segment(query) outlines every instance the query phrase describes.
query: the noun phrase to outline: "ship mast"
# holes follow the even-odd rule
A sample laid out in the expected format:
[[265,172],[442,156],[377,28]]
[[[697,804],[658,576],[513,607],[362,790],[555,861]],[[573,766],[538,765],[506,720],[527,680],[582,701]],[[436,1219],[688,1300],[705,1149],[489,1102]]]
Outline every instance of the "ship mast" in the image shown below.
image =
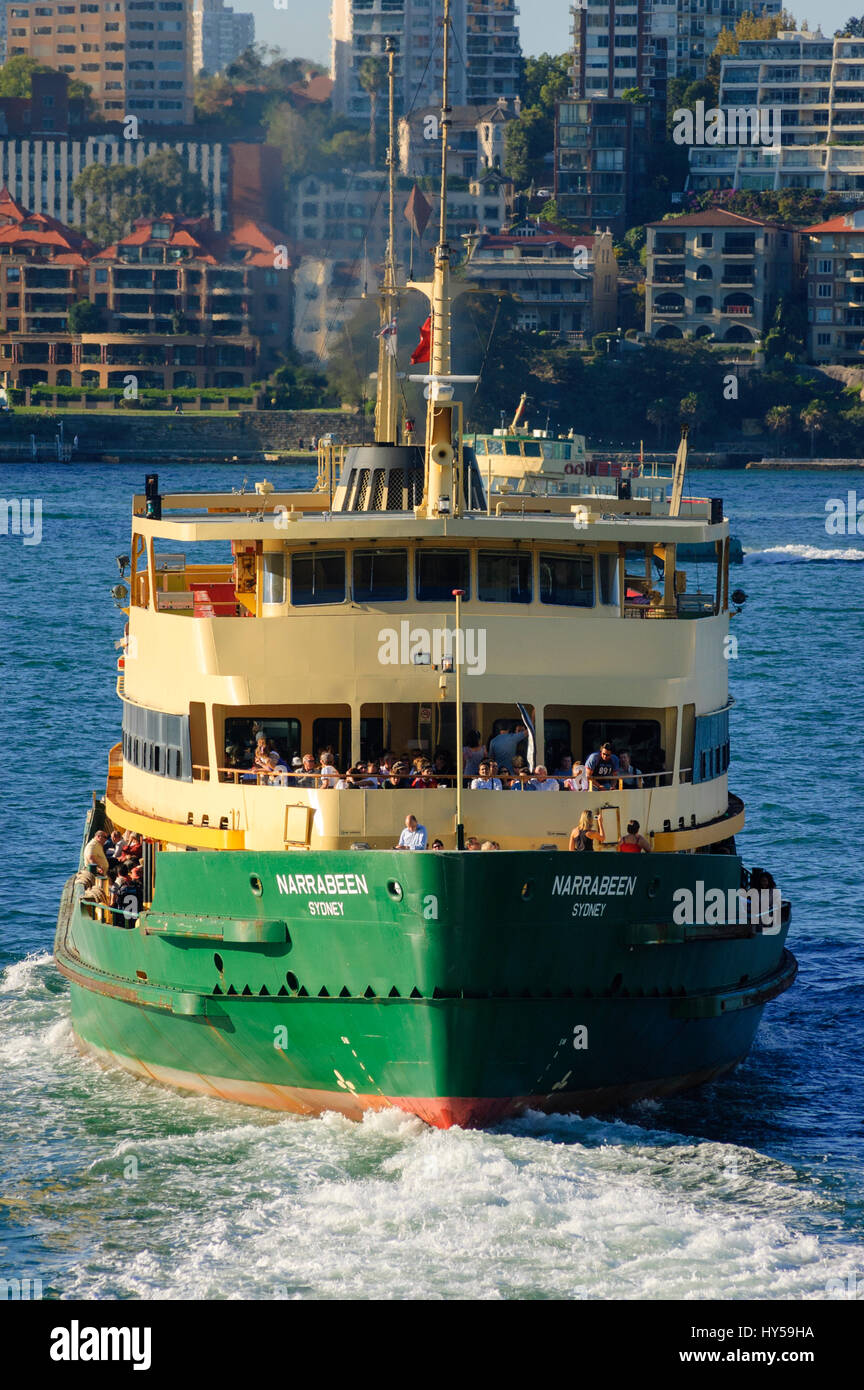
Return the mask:
[[424,494],[418,512],[426,516],[459,515],[462,511],[462,458],[461,413],[453,401],[454,383],[477,382],[477,376],[456,376],[451,373],[451,326],[450,249],[447,239],[448,138],[451,121],[449,98],[449,57],[451,14],[451,0],[444,0],[443,29],[443,84],[440,126],[441,138],[441,166],[439,236],[434,255],[434,273],[431,285],[415,285],[430,299],[432,324],[429,374],[413,376],[409,380],[423,382],[428,403],[425,445],[425,479]]
[[380,444],[396,444],[398,440],[398,404],[397,363],[394,349],[396,340],[392,325],[396,314],[398,296],[396,258],[395,211],[396,173],[395,100],[395,68],[396,46],[393,37],[388,36],[384,42],[388,61],[389,137],[387,156],[389,209],[388,239],[383,280],[380,297],[380,325],[375,422],[375,443]]

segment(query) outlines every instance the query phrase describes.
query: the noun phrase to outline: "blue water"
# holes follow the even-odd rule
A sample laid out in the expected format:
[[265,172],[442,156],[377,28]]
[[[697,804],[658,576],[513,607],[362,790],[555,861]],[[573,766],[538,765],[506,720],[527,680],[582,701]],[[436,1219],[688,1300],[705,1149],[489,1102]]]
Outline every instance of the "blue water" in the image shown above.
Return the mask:
[[[104,784],[106,750],[119,736],[114,644],[123,626],[109,594],[118,577],[114,557],[129,550],[130,494],[143,483],[136,469],[102,466],[0,469],[0,497],[42,497],[42,544],[0,536],[0,648],[3,660],[0,939],[0,1277],[37,1277],[53,1297],[302,1298],[803,1298],[864,1297],[864,1049],[863,764],[864,535],[827,536],[825,499],[864,489],[863,475],[736,473],[695,475],[688,492],[722,494],[747,556],[732,578],[749,596],[735,634],[732,786],[748,803],[748,827],[740,842],[746,862],[767,865],[795,906],[791,944],[802,966],[797,986],[768,1007],[752,1054],[732,1077],[684,1098],[643,1105],[609,1121],[529,1117],[489,1133],[436,1132],[399,1113],[381,1114],[357,1126],[340,1118],[292,1119],[161,1090],[79,1058],[70,1038],[67,989],[49,957],[61,885],[75,863],[90,792]],[[161,477],[164,490],[240,486],[241,476],[226,468],[168,468]],[[267,469],[277,487],[306,481],[299,470]]]

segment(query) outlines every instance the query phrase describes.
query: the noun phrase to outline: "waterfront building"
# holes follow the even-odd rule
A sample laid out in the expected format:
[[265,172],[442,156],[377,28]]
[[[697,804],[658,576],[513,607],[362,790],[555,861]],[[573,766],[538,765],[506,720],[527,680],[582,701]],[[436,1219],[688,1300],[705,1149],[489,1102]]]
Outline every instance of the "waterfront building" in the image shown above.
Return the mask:
[[714,208],[706,211],[649,224],[647,231],[646,333],[656,339],[695,337],[731,343],[753,343],[759,341],[770,323],[780,296],[798,290],[801,272],[801,234],[790,228]]
[[[485,170],[504,170],[507,127],[519,114],[520,103],[500,98],[488,106],[470,104],[454,107],[451,113],[448,139],[450,170],[452,177],[472,180]],[[438,176],[441,162],[440,137],[436,135],[440,105],[419,108],[399,121],[398,134],[399,166],[402,173],[413,178]]]
[[255,26],[254,15],[250,13],[237,13],[222,0],[195,0],[192,15],[193,47],[193,70],[196,75],[201,71],[211,75],[222,72],[242,53],[253,45],[255,40]]
[[89,85],[93,99],[102,116],[117,120],[133,114],[145,123],[188,123],[193,117],[191,0],[105,0],[101,5],[84,0],[45,0],[38,5],[29,0],[17,0],[7,6],[7,56],[26,55]]
[[633,208],[645,175],[651,136],[650,107],[625,100],[602,97],[595,99],[566,100],[558,103],[556,117],[554,181],[555,197],[561,215],[589,230],[599,223],[609,226],[618,238],[633,222]]
[[857,210],[804,229],[807,263],[808,346],[810,359],[818,363],[861,366],[864,361],[864,209]]
[[781,113],[781,139],[771,145],[693,146],[689,153],[689,188],[695,192],[729,188],[761,191],[787,188],[839,192],[854,199],[864,199],[864,106],[860,100],[864,83],[864,38],[828,37],[819,32],[782,31],[775,39],[741,41],[738,55],[723,60],[720,83],[720,108],[775,108]]
[[[397,44],[396,77],[396,111],[404,114],[418,107],[440,104],[442,65],[440,42],[443,0],[333,0],[331,15],[331,75],[334,81],[333,107],[340,114],[368,120],[370,115],[370,95],[360,80],[365,59],[383,54],[385,37],[392,36]],[[515,0],[451,0],[451,23],[456,47],[465,60],[452,65],[450,76],[450,98],[453,105],[470,103],[489,104],[501,97],[512,102],[518,96],[522,65]]]
[[617,267],[611,232],[598,230],[591,236],[574,236],[541,223],[523,222],[506,234],[480,235],[473,241],[466,266],[466,278],[486,290],[511,294],[519,301],[518,326],[526,331],[551,333],[575,342],[590,341],[591,335],[617,327]]
[[[228,236],[218,234],[206,218],[167,216],[140,220],[129,235],[99,251],[67,227],[18,205],[5,189],[0,194],[0,373],[6,385],[48,384],[123,388],[126,373],[134,373],[138,389],[248,385],[274,367],[291,331],[291,267],[278,232],[251,221],[238,223]],[[102,311],[104,328],[97,333],[70,334],[67,317],[73,303],[86,298]]]

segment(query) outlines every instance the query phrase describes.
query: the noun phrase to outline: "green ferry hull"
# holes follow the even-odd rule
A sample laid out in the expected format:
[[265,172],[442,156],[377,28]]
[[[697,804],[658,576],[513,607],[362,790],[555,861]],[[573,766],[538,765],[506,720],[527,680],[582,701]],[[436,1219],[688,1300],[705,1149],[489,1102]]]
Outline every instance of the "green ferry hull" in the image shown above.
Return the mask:
[[741,866],[736,856],[571,854],[532,852],[414,854],[380,851],[288,853],[224,852],[159,854],[154,904],[129,928],[96,919],[69,884],[61,909],[56,946],[57,964],[70,981],[73,1025],[81,1049],[149,1079],[220,1098],[308,1115],[332,1109],[356,1119],[366,1110],[399,1107],[438,1127],[489,1125],[530,1108],[554,1112],[595,1112],[698,1085],[734,1067],[752,1043],[765,1003],[791,985],[797,966],[784,947],[789,914],[777,925],[676,923],[672,893],[679,888],[736,890]]

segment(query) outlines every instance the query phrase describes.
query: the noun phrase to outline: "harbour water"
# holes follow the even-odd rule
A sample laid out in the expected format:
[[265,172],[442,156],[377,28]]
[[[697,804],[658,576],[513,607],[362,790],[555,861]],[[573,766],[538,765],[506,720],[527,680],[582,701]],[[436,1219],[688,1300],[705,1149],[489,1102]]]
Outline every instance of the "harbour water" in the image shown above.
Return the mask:
[[[41,1279],[46,1298],[803,1299],[864,1298],[864,1070],[861,1063],[864,945],[861,867],[864,838],[864,775],[858,742],[864,727],[864,534],[826,534],[826,501],[861,487],[861,474],[704,473],[688,479],[687,493],[722,495],[746,554],[732,579],[749,597],[735,623],[732,787],[748,804],[748,828],[739,841],[746,863],[768,866],[793,904],[792,946],[802,967],[796,987],[769,1006],[750,1057],[732,1077],[675,1101],[647,1103],[605,1120],[528,1116],[487,1133],[439,1132],[398,1113],[378,1114],[358,1126],[335,1116],[299,1120],[161,1090],[79,1057],[70,1034],[67,985],[52,965],[50,950],[61,885],[76,863],[86,807],[104,780],[106,751],[119,735],[114,643],[123,629],[109,592],[118,579],[114,556],[129,552],[130,494],[144,483],[137,469],[102,465],[0,468],[0,497],[42,499],[42,543],[0,535],[0,638],[2,642],[3,872],[0,887],[0,1276]],[[161,473],[164,491],[241,485],[230,469],[171,467]],[[276,487],[303,485],[309,469],[272,469]]]

